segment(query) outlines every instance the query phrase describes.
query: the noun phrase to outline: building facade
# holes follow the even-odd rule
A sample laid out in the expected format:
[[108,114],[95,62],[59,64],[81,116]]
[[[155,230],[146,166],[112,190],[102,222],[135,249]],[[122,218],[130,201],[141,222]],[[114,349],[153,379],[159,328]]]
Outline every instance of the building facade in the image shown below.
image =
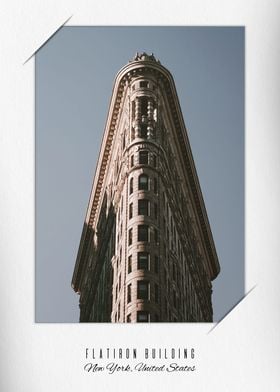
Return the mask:
[[189,142],[172,75],[154,56],[143,53],[135,56],[116,76],[104,135],[72,280],[72,288],[80,294],[80,322],[207,322],[213,319],[211,282],[218,274],[220,268],[193,160]]

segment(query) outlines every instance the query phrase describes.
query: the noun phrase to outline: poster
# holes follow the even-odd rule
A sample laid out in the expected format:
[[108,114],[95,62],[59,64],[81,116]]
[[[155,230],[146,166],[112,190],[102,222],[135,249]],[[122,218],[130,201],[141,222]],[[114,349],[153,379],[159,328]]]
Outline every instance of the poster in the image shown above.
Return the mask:
[[[183,390],[190,387],[194,390],[241,390],[246,388],[278,390],[277,364],[279,360],[279,341],[277,329],[279,289],[277,285],[277,245],[278,222],[274,219],[277,214],[277,168],[278,156],[276,126],[277,110],[277,51],[272,49],[276,45],[277,27],[276,22],[277,4],[272,2],[270,9],[259,2],[254,10],[236,4],[235,10],[212,8],[204,1],[204,7],[190,4],[176,10],[170,22],[170,3],[163,2],[157,16],[145,12],[137,14],[124,2],[123,7],[111,5],[110,12],[104,13],[104,9],[82,6],[69,10],[69,4],[53,8],[50,4],[43,9],[29,2],[23,10],[8,10],[3,32],[7,38],[3,42],[3,75],[8,75],[3,81],[4,90],[3,138],[4,185],[3,192],[3,224],[1,232],[3,240],[2,307],[3,319],[1,329],[3,356],[1,360],[3,390],[63,390],[120,389],[151,390],[155,388]],[[244,299],[219,323],[149,325],[149,329],[136,325],[128,331],[125,325],[100,325],[54,322],[35,322],[35,190],[35,85],[35,65],[33,53],[65,22],[67,26],[130,25],[213,25],[245,26],[246,89],[245,154],[245,239],[245,276]],[[100,348],[111,350],[109,361],[116,363],[112,348],[136,348],[141,363],[145,348],[188,349],[190,357],[183,361],[177,356],[176,360],[182,366],[195,366],[195,371],[151,372],[106,371],[84,372],[87,353]],[[19,23],[11,23],[14,15],[19,18]],[[49,292],[55,289],[49,278]],[[126,358],[121,358],[119,365],[126,365]],[[61,299],[60,293],[56,291],[56,301]],[[123,8],[130,11],[123,14]]]

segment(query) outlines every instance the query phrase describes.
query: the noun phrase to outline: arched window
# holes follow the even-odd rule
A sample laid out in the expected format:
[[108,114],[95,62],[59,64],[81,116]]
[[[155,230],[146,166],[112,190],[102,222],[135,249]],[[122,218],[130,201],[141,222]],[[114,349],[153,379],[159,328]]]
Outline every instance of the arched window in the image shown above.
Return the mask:
[[141,174],[138,179],[138,189],[141,190],[148,190],[149,186],[149,179],[147,175],[145,174]]

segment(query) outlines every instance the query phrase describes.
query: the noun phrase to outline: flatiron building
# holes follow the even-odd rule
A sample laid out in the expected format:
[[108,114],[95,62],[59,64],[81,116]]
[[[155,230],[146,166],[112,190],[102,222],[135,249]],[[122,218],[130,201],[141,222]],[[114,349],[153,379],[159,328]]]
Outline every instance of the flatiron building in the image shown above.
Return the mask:
[[212,281],[218,275],[220,268],[210,227],[173,78],[170,72],[152,55],[137,53],[133,60],[123,67],[116,76],[101,148],[87,210],[72,281],[72,287],[80,296],[80,322],[209,322],[213,320],[212,300]]

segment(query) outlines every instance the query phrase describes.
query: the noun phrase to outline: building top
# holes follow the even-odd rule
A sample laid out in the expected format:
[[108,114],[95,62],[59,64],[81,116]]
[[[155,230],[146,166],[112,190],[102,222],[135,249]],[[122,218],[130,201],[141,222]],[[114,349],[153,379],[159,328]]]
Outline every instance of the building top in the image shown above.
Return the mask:
[[213,280],[218,275],[220,268],[212,235],[211,230],[198,179],[183,117],[174,81],[171,73],[157,60],[153,54],[141,53],[137,52],[133,59],[118,72],[116,76],[104,133],[95,174],[94,181],[89,202],[83,231],[78,254],[74,273],[72,283],[73,288],[77,291],[79,290],[80,275],[83,267],[83,255],[90,237],[90,233],[96,224],[97,213],[100,203],[101,192],[106,171],[114,138],[118,125],[118,121],[121,111],[121,104],[124,94],[126,88],[134,77],[143,76],[148,72],[152,72],[161,84],[172,116],[184,164],[186,177],[191,189],[193,201],[196,207],[197,215],[206,247],[209,255],[211,275]]

